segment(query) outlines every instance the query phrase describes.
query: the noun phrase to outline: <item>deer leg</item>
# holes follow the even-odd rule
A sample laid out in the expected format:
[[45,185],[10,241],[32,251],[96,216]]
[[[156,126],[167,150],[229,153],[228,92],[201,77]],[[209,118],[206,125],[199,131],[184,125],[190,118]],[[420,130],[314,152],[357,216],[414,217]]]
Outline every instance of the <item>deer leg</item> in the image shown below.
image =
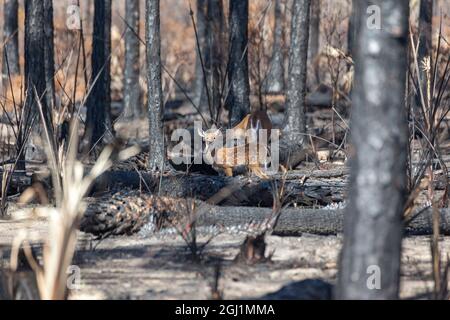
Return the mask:
[[227,168],[223,169],[225,170],[225,175],[228,177],[232,177],[233,175],[233,173],[232,168]]

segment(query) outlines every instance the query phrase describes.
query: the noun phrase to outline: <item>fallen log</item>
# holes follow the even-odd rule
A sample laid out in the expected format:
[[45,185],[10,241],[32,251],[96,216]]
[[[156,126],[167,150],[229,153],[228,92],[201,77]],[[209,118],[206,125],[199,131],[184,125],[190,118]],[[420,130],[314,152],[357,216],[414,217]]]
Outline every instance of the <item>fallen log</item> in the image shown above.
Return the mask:
[[[172,175],[153,175],[145,172],[129,171],[110,171],[101,176],[96,182],[93,189],[93,193],[111,190],[115,191],[127,188],[144,190],[154,194],[176,198],[191,198],[206,201],[220,192],[229,191],[229,195],[217,204],[229,206],[250,206],[271,207],[273,203],[273,194],[276,188],[281,185],[283,177],[279,175],[275,175],[272,180],[262,180],[257,178],[212,176],[195,174],[189,175],[182,174]],[[305,206],[322,205],[343,201],[345,197],[346,184],[344,180],[326,180],[310,179],[305,182],[298,174],[286,179],[285,188],[286,201]]]
[[[105,201],[95,201],[89,205],[81,224],[81,230],[100,236],[111,235],[133,234],[141,230],[144,226],[152,231],[178,226],[184,228],[191,225],[194,220],[197,227],[206,227],[217,226],[219,230],[257,233],[271,215],[273,209],[256,207],[222,207],[191,199],[178,199],[141,194],[135,191],[127,194],[119,193]],[[344,210],[287,208],[283,211],[274,230],[274,234],[284,236],[298,236],[304,233],[322,235],[335,235],[343,232]],[[426,210],[405,225],[405,234],[410,235],[428,235],[432,233],[432,210]],[[441,214],[441,234],[450,235],[450,209],[442,209]]]
[[[343,232],[344,210],[310,209],[289,208],[283,211],[273,234],[285,236],[297,236],[303,233],[322,235],[335,235]],[[203,215],[199,220],[198,225],[210,225],[215,223],[223,226],[243,225],[251,221],[256,224],[265,220],[271,213],[271,209],[266,208],[232,207],[219,207],[215,206],[210,208],[207,214]],[[432,222],[432,210],[428,209],[408,223],[405,227],[405,235],[429,235],[433,233]],[[442,209],[441,214],[440,231],[442,235],[450,235],[450,209]]]

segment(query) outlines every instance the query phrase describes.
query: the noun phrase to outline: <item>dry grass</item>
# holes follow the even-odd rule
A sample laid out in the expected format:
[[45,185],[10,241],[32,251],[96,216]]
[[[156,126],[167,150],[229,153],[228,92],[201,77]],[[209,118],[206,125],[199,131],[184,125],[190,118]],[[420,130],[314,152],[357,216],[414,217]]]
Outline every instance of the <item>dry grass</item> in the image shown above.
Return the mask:
[[[36,261],[30,251],[26,233],[21,234],[15,242],[16,246],[25,244],[23,247],[33,271],[36,273],[37,283],[41,299],[48,300],[59,300],[67,298],[67,271],[71,263],[76,247],[77,242],[78,226],[86,208],[84,199],[96,179],[112,166],[112,159],[124,160],[138,153],[137,148],[131,148],[121,151],[116,150],[111,146],[106,147],[100,155],[93,167],[86,174],[84,166],[77,158],[78,150],[78,135],[73,135],[66,154],[61,147],[59,151],[53,150],[47,151],[56,155],[57,165],[52,170],[53,180],[61,180],[60,190],[56,189],[57,207],[47,209],[49,222],[48,238],[45,243],[43,251],[43,261],[42,266]],[[77,133],[77,125],[72,129]]]
[[[409,83],[407,97],[409,101],[408,112],[411,120],[410,127],[409,182],[410,195],[405,210],[405,220],[409,222],[412,218],[412,208],[421,188],[425,188],[428,203],[432,210],[432,228],[433,232],[430,238],[430,246],[432,261],[432,272],[434,284],[433,299],[449,299],[448,283],[449,257],[444,263],[441,251],[440,244],[440,209],[448,206],[448,168],[443,159],[440,136],[447,120],[450,109],[450,100],[446,93],[449,89],[450,71],[450,59],[444,53],[443,44],[448,44],[440,28],[436,50],[432,52],[432,56],[427,56],[420,62],[417,54],[419,45],[415,40],[413,31],[410,32],[411,56],[411,69],[409,73]],[[437,179],[435,172],[441,171],[445,186],[442,196],[438,196],[435,190]],[[417,134],[421,138],[416,138]]]

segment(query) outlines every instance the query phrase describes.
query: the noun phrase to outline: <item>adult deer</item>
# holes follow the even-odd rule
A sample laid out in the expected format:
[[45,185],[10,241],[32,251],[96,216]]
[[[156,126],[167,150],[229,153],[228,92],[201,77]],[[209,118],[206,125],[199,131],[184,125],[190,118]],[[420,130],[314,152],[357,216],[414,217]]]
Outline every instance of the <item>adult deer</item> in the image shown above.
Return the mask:
[[[236,126],[226,131],[226,144],[223,143],[223,135],[222,131],[214,126],[205,132],[199,129],[198,133],[202,137],[205,142],[206,146],[204,153],[205,160],[212,165],[214,169],[220,172],[224,172],[226,176],[233,176],[233,169],[242,166],[247,167],[250,172],[263,179],[267,179],[268,177],[262,168],[267,165],[267,157],[269,152],[268,143],[270,138],[272,127],[272,123],[266,111],[257,111],[248,115]],[[266,130],[267,135],[261,134],[261,130]]]

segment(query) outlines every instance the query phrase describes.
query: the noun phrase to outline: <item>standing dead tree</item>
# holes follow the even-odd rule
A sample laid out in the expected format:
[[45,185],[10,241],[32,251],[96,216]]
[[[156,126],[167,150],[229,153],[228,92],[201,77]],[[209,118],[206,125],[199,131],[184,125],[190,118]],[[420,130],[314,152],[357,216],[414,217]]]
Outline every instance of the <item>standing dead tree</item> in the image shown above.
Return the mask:
[[354,0],[352,0],[351,3],[351,11],[349,19],[348,29],[347,40],[347,50],[349,55],[354,56],[354,49],[355,43],[357,36],[357,30],[356,26],[358,25],[358,18],[356,10],[356,4]]
[[286,108],[283,132],[281,143],[281,160],[286,163],[288,167],[292,167],[296,165],[303,156],[302,150],[304,146],[306,127],[305,101],[306,93],[307,62],[309,33],[304,30],[309,30],[310,18],[310,8],[311,0],[294,0],[292,10],[291,41],[289,55],[289,70],[286,97]]
[[[211,107],[211,117],[217,118],[219,110],[222,104],[221,98],[222,98],[223,77],[222,62],[224,58],[222,53],[224,48],[223,30],[224,24],[223,5],[222,0],[208,0],[206,16],[206,34],[204,51],[204,56],[207,88],[209,92]],[[204,94],[202,99],[206,98]],[[200,103],[204,105],[205,101]]]
[[[27,132],[18,140],[22,143],[27,143],[27,151],[30,157],[40,157],[44,156],[44,151],[39,143],[35,144],[38,141],[37,136],[42,135],[46,137],[46,142],[52,143],[54,129],[53,129],[51,105],[47,104],[47,91],[46,87],[47,81],[47,57],[53,60],[53,56],[47,56],[46,50],[46,36],[45,31],[47,20],[44,1],[34,0],[25,0],[25,41],[24,45],[25,49],[25,92],[26,96],[25,100],[23,120],[20,125],[22,132]],[[18,152],[18,170],[25,170],[25,156],[24,152]],[[27,142],[29,135],[33,132],[30,141]]]
[[320,26],[321,6],[321,0],[312,0],[311,5],[310,31],[309,49],[308,58],[310,61],[314,61],[315,58],[319,52]]
[[94,5],[94,27],[92,45],[92,53],[91,62],[92,68],[90,86],[91,84],[91,91],[87,99],[87,112],[85,132],[85,137],[87,140],[88,148],[91,149],[98,144],[102,145],[111,141],[114,134],[110,115],[111,103],[110,87],[111,79],[110,73],[111,51],[111,0],[95,0]]
[[19,54],[18,29],[18,0],[6,0],[4,3],[4,12],[3,35],[4,51],[2,68],[2,72],[3,84],[7,79],[9,74],[12,76],[20,74]]
[[141,93],[139,80],[140,76],[140,42],[138,37],[139,33],[140,17],[140,0],[126,0],[126,11],[125,20],[127,25],[125,35],[125,59],[124,82],[124,104],[125,114],[128,116],[132,116],[136,119],[142,114],[141,97]]
[[[25,77],[26,105],[25,109],[30,113],[30,118],[35,119],[36,123],[40,123],[38,107],[39,103],[41,103],[46,124],[49,129],[52,128],[50,111],[45,98],[46,90],[46,63],[42,63],[46,61],[46,49],[45,22],[46,16],[43,1],[35,0],[25,0]],[[39,125],[35,125],[36,131],[39,132]]]
[[37,105],[34,92],[34,87],[39,98],[44,95],[46,85],[45,80],[45,64],[42,62],[45,61],[45,51],[44,47],[45,43],[44,24],[44,7],[42,1],[36,0],[26,0],[25,3],[25,85],[27,96],[27,102],[33,106],[27,110],[32,110],[33,114],[37,115]]
[[[353,96],[352,144],[355,152],[351,163],[350,198],[344,224],[344,242],[340,262],[337,299],[398,299],[400,271],[401,243],[403,231],[402,217],[405,202],[407,149],[407,124],[404,104],[407,63],[408,23],[409,19],[409,0],[373,0],[371,1],[354,1],[356,13],[359,21],[356,56],[355,77],[355,86]],[[376,23],[383,16],[382,23]]]
[[308,77],[307,82],[309,86],[313,86],[320,83],[321,79],[319,69],[319,64],[316,63],[317,56],[319,53],[320,27],[321,9],[321,5],[322,5],[320,0],[312,0],[311,5],[311,11],[309,35],[308,58],[308,63],[309,67],[308,69],[314,77]]
[[51,111],[55,106],[55,85],[54,78],[55,74],[54,51],[54,34],[53,11],[53,5],[52,0],[43,0],[44,10],[44,30],[45,40],[44,44],[45,62],[45,71],[46,93],[46,104]]
[[149,136],[149,146],[148,169],[151,171],[163,171],[165,164],[164,139],[162,118],[163,112],[163,99],[161,73],[161,55],[160,16],[160,0],[146,0],[146,48],[147,70],[148,104]]
[[[418,62],[423,64],[426,58],[430,59],[430,65],[433,65],[432,61],[433,57],[432,50],[433,50],[432,43],[433,38],[432,31],[433,2],[435,0],[420,0],[419,21],[419,34],[418,57]],[[421,82],[420,84],[425,101],[428,101],[427,78],[424,68],[420,68],[420,78]],[[417,104],[420,105],[420,94],[418,94],[416,100],[417,98]]]
[[206,112],[208,106],[203,103],[205,91],[203,69],[201,56],[203,51],[205,47],[207,27],[206,26],[206,16],[207,4],[208,0],[197,0],[196,5],[196,20],[195,25],[197,32],[197,41],[198,43],[195,68],[194,90],[195,96],[195,104],[199,107],[201,112]]
[[229,68],[228,72],[229,90],[226,104],[229,111],[229,126],[235,126],[250,112],[250,101],[249,97],[250,91],[250,87],[248,73],[248,23],[249,5],[248,0],[229,0],[229,38]]
[[284,5],[283,0],[275,0],[275,26],[273,38],[272,56],[270,62],[269,72],[266,79],[265,92],[272,94],[279,94],[283,92],[285,88],[284,69],[284,52],[283,48],[284,40],[284,32],[283,15],[284,11],[283,9]]
[[434,0],[420,0],[419,21],[419,44],[418,53],[419,61],[422,61],[424,57],[429,56],[431,57],[432,49],[432,25],[433,3]]

